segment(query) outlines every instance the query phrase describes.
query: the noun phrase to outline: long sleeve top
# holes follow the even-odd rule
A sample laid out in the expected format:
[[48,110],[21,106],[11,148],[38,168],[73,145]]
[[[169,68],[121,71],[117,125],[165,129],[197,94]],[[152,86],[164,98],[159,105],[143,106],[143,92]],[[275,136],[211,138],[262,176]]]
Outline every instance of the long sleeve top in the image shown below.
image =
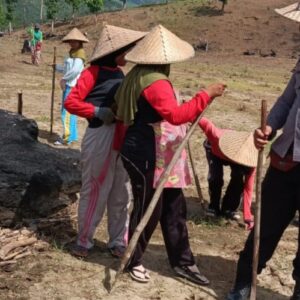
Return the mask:
[[[222,152],[219,146],[219,142],[220,138],[224,132],[229,129],[221,129],[217,127],[207,118],[204,117],[200,120],[199,125],[205,134],[207,139],[211,146],[211,150],[214,155],[223,160],[229,161],[232,163]],[[256,168],[251,168],[250,172],[245,175],[244,187],[243,192],[243,206],[244,220],[252,220],[251,207],[255,177],[256,172]]]
[[283,128],[282,134],[276,139],[272,145],[272,149],[281,157],[284,157],[287,153],[292,144],[293,146],[293,160],[299,162],[300,162],[300,61],[296,66],[295,71],[292,76],[286,88],[281,96],[280,96],[268,115],[267,124],[272,127],[273,133],[274,133],[279,129]]
[[84,68],[84,63],[82,59],[80,58],[72,58],[69,57],[65,58],[63,66],[61,65],[57,65],[56,67],[56,71],[63,73],[63,78],[61,78],[67,82],[65,83],[71,87],[75,86],[80,75]]
[[189,102],[179,105],[175,97],[173,88],[170,82],[166,80],[158,80],[143,90],[140,97],[137,102],[138,110],[135,116],[134,123],[128,128],[122,150],[123,155],[124,155],[133,161],[150,161],[153,166],[156,158],[154,132],[151,123],[159,122],[165,120],[174,125],[178,125],[194,121],[207,105],[211,99],[205,91],[198,92]]

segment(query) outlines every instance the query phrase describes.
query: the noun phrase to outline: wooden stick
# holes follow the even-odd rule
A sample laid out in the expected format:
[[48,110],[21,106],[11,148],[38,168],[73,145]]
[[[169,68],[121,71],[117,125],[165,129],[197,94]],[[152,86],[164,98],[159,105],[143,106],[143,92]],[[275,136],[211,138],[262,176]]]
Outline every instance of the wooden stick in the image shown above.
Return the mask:
[[[263,161],[264,149],[260,149],[258,156],[257,168],[256,181],[256,203],[255,214],[254,243],[253,253],[252,274],[252,282],[250,300],[256,300],[257,271],[259,257],[260,235],[261,213],[261,185],[262,181]],[[267,104],[266,100],[262,100],[261,107],[261,130],[264,132],[266,128],[267,108]]]
[[22,92],[18,92],[18,114],[22,115],[23,107],[23,103]]
[[119,268],[116,274],[115,279],[111,286],[110,292],[111,292],[118,279],[120,275],[123,271],[136,247],[136,245],[141,234],[148,222],[154,210],[162,192],[164,188],[164,185],[168,179],[170,173],[181,154],[189,139],[198,125],[198,123],[204,114],[209,105],[208,105],[204,111],[200,114],[196,120],[189,129],[186,135],[177,149],[170,163],[161,176],[158,184],[154,194],[150,203],[142,219],[138,225],[131,239],[123,257]]
[[52,87],[51,102],[50,119],[50,133],[52,136],[53,132],[53,115],[54,105],[55,87],[55,82],[56,64],[56,47],[54,47],[53,64],[52,82]]
[[15,260],[10,260],[8,261],[4,261],[0,262],[0,266],[5,266],[11,264],[15,264],[18,262]]
[[8,253],[14,249],[20,247],[22,247],[30,245],[36,242],[38,240],[34,237],[30,238],[25,239],[27,240],[23,240],[12,242],[2,247],[0,251],[0,257],[3,261],[4,260]]
[[199,178],[196,171],[193,155],[191,149],[190,141],[188,141],[187,144],[188,151],[193,175],[197,191],[200,203],[203,210],[204,210],[204,200],[201,187]]

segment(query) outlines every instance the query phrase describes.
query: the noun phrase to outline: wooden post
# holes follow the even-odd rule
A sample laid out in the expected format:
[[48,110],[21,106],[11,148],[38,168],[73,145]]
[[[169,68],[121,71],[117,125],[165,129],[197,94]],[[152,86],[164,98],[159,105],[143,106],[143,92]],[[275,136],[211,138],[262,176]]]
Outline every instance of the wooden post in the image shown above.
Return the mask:
[[18,92],[18,108],[17,110],[19,115],[22,115],[23,107],[23,103],[22,92]]
[[203,210],[205,209],[203,201],[204,200],[202,192],[199,178],[196,171],[194,160],[191,149],[190,141],[189,140],[187,144],[189,156],[192,169],[194,179],[198,195],[201,206]]
[[148,207],[143,217],[140,222],[136,228],[122,259],[114,281],[111,286],[110,293],[116,283],[120,275],[123,271],[136,247],[136,245],[141,234],[148,222],[154,210],[162,192],[164,188],[164,185],[167,181],[171,171],[179,158],[189,139],[198,125],[198,123],[204,114],[208,106],[207,106],[205,110],[201,113],[189,129],[186,135],[177,149],[170,163],[165,170],[161,176],[157,187]]
[[[261,190],[263,162],[264,149],[260,149],[258,156],[257,168],[256,183],[256,205],[255,214],[254,243],[253,253],[252,274],[252,282],[250,300],[256,300],[256,296],[257,274],[257,270],[259,257],[260,235],[261,213]],[[266,128],[267,108],[267,104],[266,100],[262,100],[261,107],[261,130],[264,132]]]
[[51,103],[50,120],[50,133],[52,136],[53,132],[53,115],[54,105],[55,87],[55,81],[56,63],[56,47],[54,47],[53,64],[52,82],[52,86]]

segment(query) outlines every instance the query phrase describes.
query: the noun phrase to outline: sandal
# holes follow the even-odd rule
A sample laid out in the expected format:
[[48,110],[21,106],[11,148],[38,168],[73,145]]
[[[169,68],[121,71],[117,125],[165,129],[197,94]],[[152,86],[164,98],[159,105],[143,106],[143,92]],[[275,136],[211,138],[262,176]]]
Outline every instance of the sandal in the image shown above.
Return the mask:
[[[148,283],[150,280],[151,279],[149,274],[145,268],[141,265],[134,267],[129,271],[129,273],[132,279],[138,282],[143,283]],[[139,268],[141,268],[142,266],[143,270]]]
[[196,284],[201,285],[207,285],[210,283],[208,279],[203,275],[200,272],[197,266],[195,265],[191,266],[178,266],[173,268],[176,274],[177,275],[190,281]]
[[88,256],[89,254],[89,249],[86,248],[82,246],[75,244],[77,245],[73,245],[70,249],[71,254],[75,256],[84,258]]

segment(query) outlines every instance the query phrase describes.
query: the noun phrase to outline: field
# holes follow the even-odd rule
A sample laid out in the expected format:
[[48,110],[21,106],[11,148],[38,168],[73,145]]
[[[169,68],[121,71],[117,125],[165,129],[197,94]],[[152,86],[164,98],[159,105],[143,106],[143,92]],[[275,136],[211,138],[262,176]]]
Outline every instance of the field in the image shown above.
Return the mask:
[[[296,61],[299,44],[298,25],[275,15],[273,8],[285,6],[289,1],[271,0],[252,0],[241,3],[237,0],[230,0],[224,15],[219,14],[219,2],[187,0],[162,5],[100,15],[96,26],[93,17],[79,18],[75,24],[79,29],[87,32],[91,42],[86,49],[90,55],[103,21],[109,21],[109,24],[145,30],[156,24],[161,23],[184,39],[196,45],[200,40],[208,40],[209,52],[198,51],[194,59],[172,66],[171,79],[184,98],[188,99],[201,88],[216,81],[226,82],[228,88],[224,96],[216,100],[206,113],[218,126],[251,131],[259,125],[261,99],[266,99],[270,108],[286,85]],[[189,215],[188,224],[191,246],[200,268],[211,281],[210,287],[199,287],[174,277],[168,262],[160,229],[156,230],[145,256],[145,267],[151,271],[151,283],[143,285],[132,281],[127,274],[123,275],[112,293],[108,294],[108,286],[118,265],[118,260],[113,259],[106,250],[107,233],[105,219],[100,225],[96,234],[96,247],[88,259],[80,260],[70,256],[66,245],[76,237],[76,204],[64,211],[71,218],[67,225],[49,228],[40,236],[51,244],[48,250],[22,260],[11,270],[0,269],[0,299],[125,299],[182,300],[223,299],[233,284],[238,253],[243,247],[247,234],[241,223],[207,219],[203,215],[194,184],[184,191],[187,198]],[[17,91],[23,91],[24,115],[37,121],[40,130],[39,141],[51,144],[61,132],[60,114],[61,94],[58,83],[59,75],[56,79],[54,136],[49,134],[52,69],[51,65],[54,45],[58,50],[58,62],[62,62],[67,48],[58,40],[75,25],[66,23],[56,28],[57,38],[46,39],[43,47],[42,64],[38,67],[30,64],[30,56],[20,53],[24,36],[22,30],[0,39],[0,108],[16,112],[17,106]],[[293,288],[292,271],[292,261],[297,249],[298,226],[290,224],[268,266],[259,277],[258,300],[288,300]],[[204,138],[199,128],[192,138],[192,149],[205,198],[208,199],[207,184],[207,165],[202,145]],[[82,118],[79,122],[79,132],[81,139],[87,123]],[[268,53],[272,49],[277,53],[276,58],[258,54]],[[257,54],[252,56],[242,55],[245,50],[253,50]],[[80,142],[70,147],[80,150]],[[49,27],[43,26],[44,33],[50,31]],[[125,70],[131,69],[130,64]]]

